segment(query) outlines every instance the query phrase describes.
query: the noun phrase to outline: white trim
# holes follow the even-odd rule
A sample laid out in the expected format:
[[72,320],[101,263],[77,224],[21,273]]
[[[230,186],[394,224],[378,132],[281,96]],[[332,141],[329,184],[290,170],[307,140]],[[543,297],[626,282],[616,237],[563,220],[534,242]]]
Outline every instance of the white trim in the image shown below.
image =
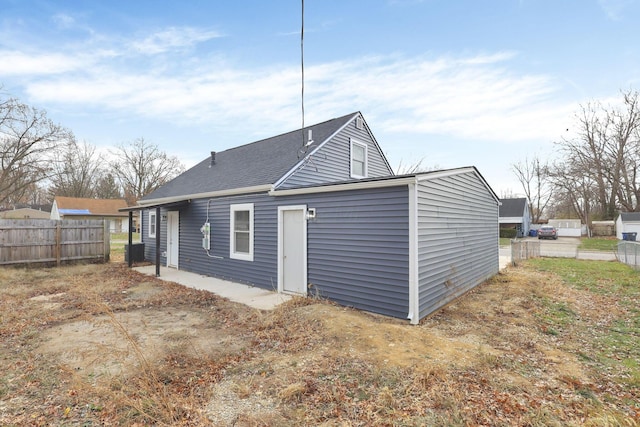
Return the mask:
[[[179,241],[180,237],[179,230],[179,211],[167,211],[167,240],[166,244],[167,250],[166,267],[174,267],[179,270]],[[177,228],[176,233],[177,237],[176,248],[177,255],[175,260],[171,259],[173,265],[169,266],[170,252],[169,241],[171,237],[170,235],[171,229],[170,231],[171,217],[173,216],[177,216]]]
[[[350,177],[360,179],[368,177],[368,144],[356,140],[352,138],[349,138],[350,142]],[[354,161],[353,150],[354,146],[362,147],[364,151],[363,168],[363,175],[354,174]]]
[[359,189],[381,188],[406,185],[415,182],[415,177],[402,177],[398,178],[394,177],[389,177],[391,178],[381,180],[367,181],[338,184],[334,184],[293,189],[273,190],[268,193],[271,196],[284,196],[321,193],[329,192],[344,191]]
[[[149,211],[148,220],[149,220],[148,235],[149,238],[156,238],[157,230],[155,230],[156,225],[157,223],[156,216],[156,212],[155,210],[151,210]],[[152,234],[152,228],[154,232]],[[153,215],[153,219],[152,221],[152,217]],[[153,223],[153,228],[152,226]]]
[[304,261],[303,268],[303,276],[306,283],[308,279],[307,264],[307,222],[306,217],[307,205],[292,205],[290,206],[278,206],[278,220],[277,243],[277,257],[278,261],[277,270],[277,285],[279,294],[284,292],[284,285],[283,281],[284,277],[283,252],[283,244],[284,216],[282,212],[292,210],[303,210],[303,257]]
[[499,223],[522,223],[524,222],[524,218],[522,217],[499,217]]
[[270,184],[266,184],[257,186],[238,188],[202,193],[198,193],[186,195],[168,197],[155,199],[144,200],[137,202],[140,207],[154,206],[155,205],[183,201],[192,199],[207,198],[211,198],[242,194],[246,194],[270,191],[274,187]]
[[[229,227],[230,231],[229,252],[229,258],[247,261],[253,261],[254,257],[254,203],[247,203],[245,204],[234,204],[230,205],[230,223]],[[237,211],[249,211],[249,253],[236,252],[235,247],[235,215],[233,214]]]
[[418,188],[417,181],[408,185],[408,190],[409,206],[408,210],[409,216],[409,305],[409,311],[407,317],[410,321],[410,323],[415,325],[419,323],[420,318],[419,289],[419,280],[418,268],[419,264],[418,249]]
[[299,169],[307,160],[307,158],[312,156],[317,153],[317,152],[340,132],[348,126],[360,113],[355,113],[350,119],[345,122],[343,126],[342,126],[334,132],[304,157],[278,180],[273,184],[273,188],[277,188]]

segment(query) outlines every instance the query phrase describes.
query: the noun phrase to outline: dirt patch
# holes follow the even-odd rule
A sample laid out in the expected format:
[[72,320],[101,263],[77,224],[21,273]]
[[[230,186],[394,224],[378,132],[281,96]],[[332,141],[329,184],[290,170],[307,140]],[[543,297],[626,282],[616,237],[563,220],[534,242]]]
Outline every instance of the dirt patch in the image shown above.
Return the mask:
[[63,364],[80,374],[93,377],[121,375],[130,375],[144,360],[151,364],[177,350],[190,357],[221,356],[236,352],[246,344],[243,337],[210,325],[208,316],[196,311],[155,308],[98,316],[88,320],[82,320],[61,324],[44,331],[42,335],[43,343],[36,349],[40,353],[55,357]]
[[62,292],[60,293],[44,295],[40,295],[33,297],[29,298],[30,301],[39,302],[41,307],[46,310],[52,310],[61,307],[62,303],[58,302],[52,302],[50,301],[60,298],[66,294]]

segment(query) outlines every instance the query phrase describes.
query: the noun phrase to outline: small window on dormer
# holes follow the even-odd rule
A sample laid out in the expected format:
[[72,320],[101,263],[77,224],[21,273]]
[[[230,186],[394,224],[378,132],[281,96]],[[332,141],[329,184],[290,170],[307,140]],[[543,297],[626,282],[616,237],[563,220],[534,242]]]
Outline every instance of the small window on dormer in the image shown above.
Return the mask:
[[367,145],[363,143],[358,142],[354,140],[351,140],[350,148],[351,170],[351,178],[367,178]]

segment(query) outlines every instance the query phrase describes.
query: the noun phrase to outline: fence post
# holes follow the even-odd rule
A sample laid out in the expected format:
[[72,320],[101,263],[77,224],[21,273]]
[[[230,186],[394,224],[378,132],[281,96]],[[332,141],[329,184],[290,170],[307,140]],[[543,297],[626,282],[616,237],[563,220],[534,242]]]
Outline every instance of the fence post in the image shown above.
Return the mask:
[[55,241],[56,253],[56,262],[57,266],[61,266],[61,248],[62,246],[61,241],[62,237],[61,232],[61,223],[59,219],[56,223]]
[[109,221],[107,220],[103,220],[103,243],[104,257],[104,261],[107,262],[110,260],[110,240]]

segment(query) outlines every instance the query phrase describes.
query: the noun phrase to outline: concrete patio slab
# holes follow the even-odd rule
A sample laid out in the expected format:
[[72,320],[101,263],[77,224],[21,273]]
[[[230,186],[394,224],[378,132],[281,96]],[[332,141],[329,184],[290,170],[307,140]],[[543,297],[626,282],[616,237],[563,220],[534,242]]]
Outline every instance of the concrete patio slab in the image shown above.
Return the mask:
[[[291,299],[290,295],[283,294],[255,287],[215,278],[165,267],[161,267],[159,279],[177,283],[190,288],[207,291],[223,297],[235,302],[241,303],[257,309],[266,310],[271,310],[280,304]],[[136,267],[133,269],[145,275],[155,276],[155,265]]]

